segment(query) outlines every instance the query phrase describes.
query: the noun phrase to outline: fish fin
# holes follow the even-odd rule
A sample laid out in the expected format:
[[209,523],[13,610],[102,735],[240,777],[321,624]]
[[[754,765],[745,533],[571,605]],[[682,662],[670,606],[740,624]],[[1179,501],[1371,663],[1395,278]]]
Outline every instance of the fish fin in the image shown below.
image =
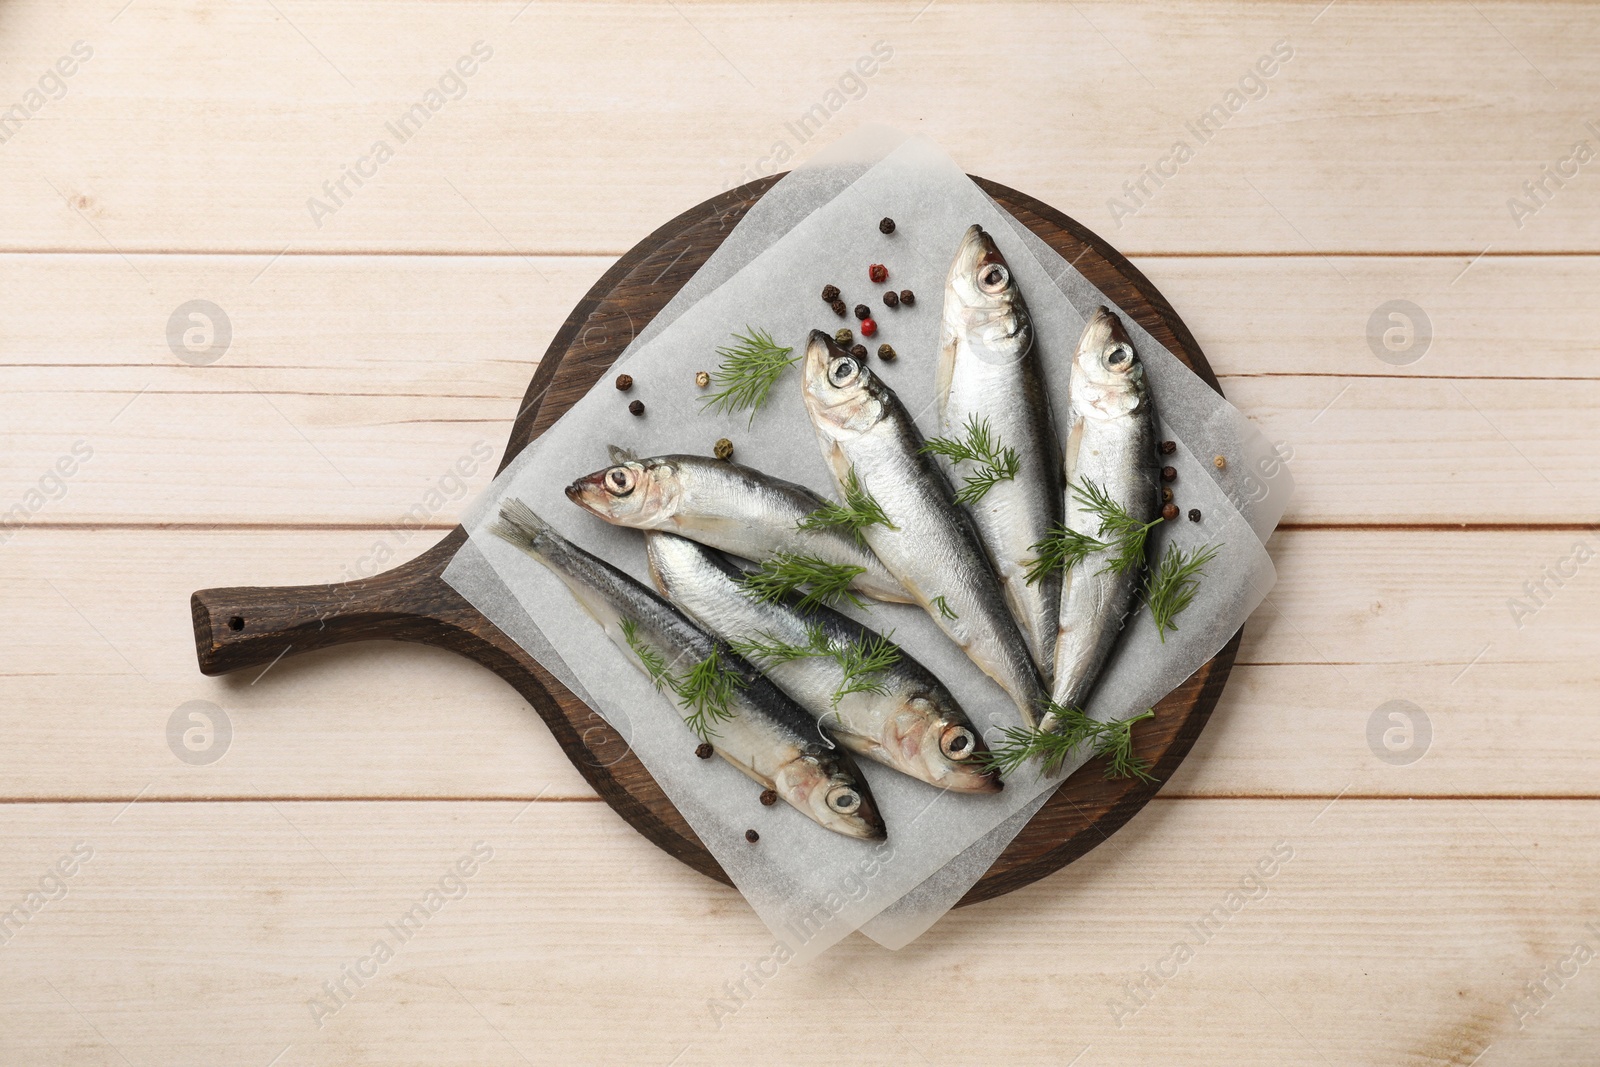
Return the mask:
[[551,531],[549,524],[535,514],[525,502],[516,498],[509,498],[501,504],[498,518],[489,524],[488,530],[517,547],[527,551],[533,551],[539,548]]
[[946,409],[949,399],[958,344],[957,336],[953,327],[946,321],[941,321],[939,349],[939,357],[936,370],[936,396],[940,418],[941,430],[947,429],[944,425]]
[[612,444],[607,446],[609,455],[614,465],[615,464],[637,461],[638,457],[637,453],[631,449]]

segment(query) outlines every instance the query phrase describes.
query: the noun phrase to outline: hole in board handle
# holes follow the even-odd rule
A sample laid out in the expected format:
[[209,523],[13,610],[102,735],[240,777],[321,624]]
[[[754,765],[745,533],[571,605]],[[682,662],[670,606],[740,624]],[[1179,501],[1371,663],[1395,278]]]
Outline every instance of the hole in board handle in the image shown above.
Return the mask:
[[235,615],[229,618],[227,625],[230,630],[236,632],[242,631],[246,622],[243,617]]

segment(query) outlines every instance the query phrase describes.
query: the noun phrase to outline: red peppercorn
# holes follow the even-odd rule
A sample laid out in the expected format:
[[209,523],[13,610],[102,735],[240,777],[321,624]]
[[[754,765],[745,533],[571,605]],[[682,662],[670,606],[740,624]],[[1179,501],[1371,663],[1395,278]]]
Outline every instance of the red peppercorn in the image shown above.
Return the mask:
[[1167,521],[1172,521],[1177,519],[1179,514],[1179,510],[1175,504],[1170,503],[1165,505],[1162,511],[1162,518]]
[[884,264],[871,264],[869,267],[869,277],[872,282],[880,284],[886,281],[888,277],[888,272]]
[[872,337],[877,331],[877,325],[874,319],[869,317],[860,321],[860,331],[863,336]]

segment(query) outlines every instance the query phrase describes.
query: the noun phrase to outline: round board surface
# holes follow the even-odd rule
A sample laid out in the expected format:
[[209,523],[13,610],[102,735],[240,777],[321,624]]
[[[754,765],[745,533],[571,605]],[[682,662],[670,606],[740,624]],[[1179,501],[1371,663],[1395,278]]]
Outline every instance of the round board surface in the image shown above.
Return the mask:
[[[402,640],[434,645],[465,655],[503,676],[539,712],[563,750],[598,794],[643,835],[688,866],[724,883],[729,879],[619,735],[538,663],[441,580],[441,574],[467,536],[459,525],[428,552],[391,571],[345,584],[272,588],[236,587],[200,590],[190,600],[201,672],[212,675],[269,663],[282,657],[357,640]],[[754,203],[783,176],[775,175],[729,191],[686,211],[640,242],[607,271],[572,312],[538,364],[514,423],[501,468],[595,385],[640,330],[694,274]],[[961,901],[964,905],[1007,893],[1061,868],[1112,834],[1150,799],[1187,754],[1222,693],[1239,644],[1242,628],[1221,651],[1156,706],[1156,717],[1135,729],[1136,753],[1149,761],[1156,783],[1105,779],[1105,758],[1092,760],[1068,778]],[[980,178],[973,178],[983,190],[1072,264],[1219,393],[1221,389],[1193,337],[1155,287],[1120,254],[1086,228],[1032,197]]]

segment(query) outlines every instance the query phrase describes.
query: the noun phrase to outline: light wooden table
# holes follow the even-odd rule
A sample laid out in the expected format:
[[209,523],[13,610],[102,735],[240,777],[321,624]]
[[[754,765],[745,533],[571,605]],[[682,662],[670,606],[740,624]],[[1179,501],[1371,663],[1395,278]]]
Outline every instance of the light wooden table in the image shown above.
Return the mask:
[[[1596,818],[1596,547],[1600,162],[1566,162],[1578,140],[1600,151],[1600,18],[1570,3],[1098,5],[781,3],[764,5],[108,0],[78,6],[23,0],[0,6],[0,102],[38,110],[0,129],[0,381],[4,381],[0,505],[20,527],[0,532],[0,906],[28,915],[0,928],[0,1063],[9,1064],[929,1063],[1522,1065],[1595,1063],[1600,1019],[1600,857]],[[933,135],[968,169],[1043,198],[1103,233],[1150,275],[1191,325],[1234,401],[1291,450],[1299,492],[1272,546],[1281,582],[1251,622],[1229,689],[1194,753],[1153,804],[1090,856],[1025,891],[958,913],[898,955],[854,937],[815,964],[752,983],[772,940],[736,895],[669,860],[596,800],[512,690],[475,666],[423,648],[373,645],[286,661],[262,675],[209,681],[195,671],[186,595],[203,586],[331,581],[426,548],[488,479],[535,357],[583,290],[632,242],[683,208],[872,119]],[[168,344],[169,317],[192,299],[222,308],[232,339],[208,366],[181,362]],[[1190,127],[1285,39],[1292,54],[1204,144]],[[212,763],[180,761],[168,729],[188,701],[213,703]],[[481,41],[479,60],[404,143],[386,130]],[[1192,929],[1274,851],[1290,856],[1203,940]],[[403,912],[443,886],[436,909],[388,960],[368,958]],[[1423,309],[1431,341],[1378,313],[1396,299]],[[322,187],[359,163],[368,175],[332,204]],[[1159,164],[1171,174],[1134,202],[1122,188]],[[866,78],[851,71],[878,41],[893,54]],[[821,130],[801,146],[794,124],[816,104]],[[480,841],[473,875],[446,878]]]

